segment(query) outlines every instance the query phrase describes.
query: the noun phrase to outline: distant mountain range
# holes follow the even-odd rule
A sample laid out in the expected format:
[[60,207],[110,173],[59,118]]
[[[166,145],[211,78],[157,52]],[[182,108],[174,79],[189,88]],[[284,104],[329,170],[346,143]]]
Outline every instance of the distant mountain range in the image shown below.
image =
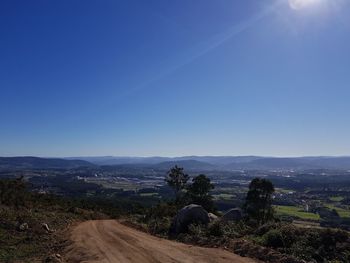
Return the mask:
[[278,157],[242,156],[195,156],[173,157],[117,157],[107,156],[105,157],[82,157],[68,158],[68,159],[88,161],[97,165],[121,165],[123,164],[145,166],[157,168],[168,168],[175,165],[181,166],[188,169],[205,170],[296,170],[319,169],[339,169],[346,170],[350,169],[350,157],[329,157],[325,156],[317,157],[290,157],[286,158]]
[[120,157],[106,156],[104,157],[81,157],[59,158],[18,157],[0,157],[0,169],[69,169],[81,167],[114,166],[132,167],[164,170],[169,169],[175,165],[183,167],[190,170],[206,171],[211,170],[225,171],[240,170],[298,170],[321,169],[331,169],[350,170],[350,157],[306,157],[284,158],[270,157],[248,156],[194,156],[176,157],[172,158],[168,157]]
[[72,160],[56,158],[49,158],[27,157],[0,157],[0,169],[69,169],[81,167],[90,167],[95,165],[89,162],[82,160]]
[[194,156],[172,157],[121,157],[105,156],[100,157],[69,157],[64,159],[73,160],[84,160],[93,163],[97,165],[109,165],[132,164],[157,164],[169,162],[195,161],[205,163],[216,166],[221,166],[226,165],[232,163],[243,163],[258,159],[263,157],[253,156]]

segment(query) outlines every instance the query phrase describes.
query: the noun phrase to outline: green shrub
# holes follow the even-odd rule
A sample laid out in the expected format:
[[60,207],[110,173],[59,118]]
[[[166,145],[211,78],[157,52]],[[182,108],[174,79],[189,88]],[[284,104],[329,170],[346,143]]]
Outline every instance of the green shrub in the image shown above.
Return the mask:
[[273,229],[279,228],[282,225],[272,222],[268,222],[270,223],[267,223],[261,226],[257,229],[256,230],[254,234],[260,236],[264,235],[264,234]]
[[188,232],[189,234],[199,238],[201,237],[205,237],[206,235],[206,227],[200,224],[190,224],[188,228]]
[[21,178],[10,180],[12,179],[6,179],[0,180],[0,204],[2,204],[8,206],[13,206],[17,208],[21,206],[25,206],[26,202],[26,200],[29,194],[27,191],[27,187],[26,183],[23,179],[23,177],[19,177]]
[[209,234],[207,235],[219,237],[224,235],[224,228],[222,222],[221,222],[218,220],[210,224],[209,224],[207,233]]
[[273,248],[283,253],[308,261],[325,262],[326,259],[328,262],[332,260],[337,260],[341,262],[350,262],[350,249],[349,234],[344,231],[331,229],[319,229],[313,228],[309,229],[296,227],[294,224],[269,224],[263,226],[256,231],[256,236],[252,239],[264,246]]
[[275,248],[279,248],[284,247],[283,237],[282,236],[281,231],[276,229],[272,229],[263,235],[262,240],[264,246]]
[[161,236],[163,237],[167,237],[171,223],[171,219],[167,217],[163,218],[153,219],[151,219],[148,221],[147,222],[147,228],[150,234]]

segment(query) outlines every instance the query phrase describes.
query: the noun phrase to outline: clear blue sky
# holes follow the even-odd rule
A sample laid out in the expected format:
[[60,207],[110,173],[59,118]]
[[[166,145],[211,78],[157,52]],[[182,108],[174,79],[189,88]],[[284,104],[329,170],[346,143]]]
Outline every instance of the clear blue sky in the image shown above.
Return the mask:
[[0,8],[0,155],[75,156],[120,155],[144,156],[215,155],[257,155],[290,156],[313,155],[350,155],[350,2],[343,0],[173,0],[153,0],[93,1],[87,0],[31,1],[1,0]]

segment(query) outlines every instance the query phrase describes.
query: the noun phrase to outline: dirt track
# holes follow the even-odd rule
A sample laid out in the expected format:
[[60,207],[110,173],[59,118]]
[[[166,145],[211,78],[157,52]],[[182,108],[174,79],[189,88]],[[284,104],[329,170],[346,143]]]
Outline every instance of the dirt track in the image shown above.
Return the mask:
[[113,220],[98,220],[96,221],[88,221],[80,224],[73,229],[71,237],[73,243],[67,250],[65,256],[68,262],[92,262],[115,263],[119,262],[124,263],[173,263],[177,262],[186,263],[251,263],[256,262],[250,259],[244,258],[224,250],[212,248],[204,248],[192,246],[155,237],[125,226]]

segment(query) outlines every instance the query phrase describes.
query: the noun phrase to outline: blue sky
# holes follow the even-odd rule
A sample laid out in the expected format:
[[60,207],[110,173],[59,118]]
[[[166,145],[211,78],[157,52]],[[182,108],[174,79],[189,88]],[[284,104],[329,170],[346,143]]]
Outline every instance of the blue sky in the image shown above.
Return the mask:
[[[0,155],[75,156],[115,155],[130,156],[234,155],[302,156],[307,155],[350,155],[350,2],[342,0],[240,0],[156,0],[92,1],[88,0],[34,1],[3,0],[0,6]],[[294,6],[297,1],[311,2]]]

